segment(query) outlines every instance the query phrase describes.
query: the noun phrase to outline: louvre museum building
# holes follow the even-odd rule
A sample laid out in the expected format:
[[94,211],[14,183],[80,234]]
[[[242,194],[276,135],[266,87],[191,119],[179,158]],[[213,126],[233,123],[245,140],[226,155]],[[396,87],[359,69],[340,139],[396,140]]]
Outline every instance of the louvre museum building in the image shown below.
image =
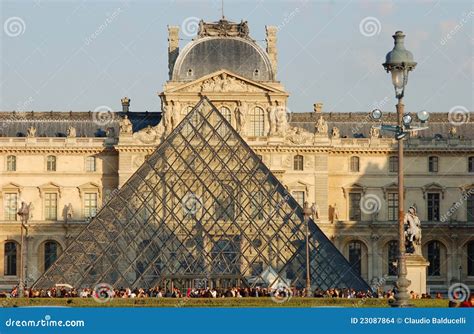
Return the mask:
[[[200,22],[199,30],[193,40],[180,46],[179,27],[168,26],[168,57],[169,79],[157,97],[161,102],[161,112],[134,111],[132,98],[123,97],[117,110],[34,112],[4,111],[0,113],[0,226],[0,290],[12,289],[23,278],[27,286],[50,287],[58,283],[88,288],[103,281],[115,287],[193,287],[199,279],[214,287],[245,286],[271,286],[279,282],[303,289],[309,277],[312,288],[348,287],[365,291],[376,282],[382,282],[382,289],[391,289],[397,274],[398,237],[397,142],[390,133],[381,132],[368,112],[325,112],[323,102],[317,101],[306,110],[289,113],[286,107],[289,94],[278,79],[277,27],[267,26],[265,45],[259,45],[251,36],[246,22],[234,23],[223,19],[215,23]],[[433,112],[428,129],[405,138],[405,207],[414,206],[422,223],[422,253],[425,260],[427,293],[446,292],[451,284],[461,281],[474,289],[474,116],[461,125],[450,122],[447,113]],[[396,121],[396,114],[389,113],[385,120]]]

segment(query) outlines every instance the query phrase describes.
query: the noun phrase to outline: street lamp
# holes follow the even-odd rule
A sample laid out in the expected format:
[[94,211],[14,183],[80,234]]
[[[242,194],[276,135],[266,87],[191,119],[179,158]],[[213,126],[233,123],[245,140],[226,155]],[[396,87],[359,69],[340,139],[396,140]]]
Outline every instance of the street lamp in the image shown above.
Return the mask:
[[308,202],[304,202],[303,209],[303,213],[305,225],[305,233],[306,239],[305,237],[306,259],[306,296],[309,297],[311,296],[311,287],[310,266],[310,261],[309,240],[309,222],[312,211],[310,207]]
[[[400,30],[393,35],[395,47],[386,56],[386,60],[383,66],[386,71],[391,73],[392,81],[395,91],[395,95],[398,100],[396,107],[397,111],[397,125],[391,125],[382,124],[379,129],[383,130],[393,132],[398,143],[398,232],[399,246],[398,263],[397,267],[398,271],[398,275],[396,284],[397,288],[397,292],[395,296],[396,301],[391,305],[397,307],[405,307],[409,306],[409,299],[408,288],[411,282],[407,279],[406,252],[404,224],[404,185],[403,162],[403,139],[411,132],[425,129],[428,127],[412,127],[413,117],[409,114],[404,112],[403,98],[405,93],[405,88],[407,84],[409,72],[413,70],[417,64],[414,60],[411,52],[405,49],[404,42],[405,35]],[[422,124],[426,122],[429,117],[429,113],[425,111],[421,111],[416,115]],[[382,119],[382,112],[377,109],[372,112],[372,117],[377,120]]]

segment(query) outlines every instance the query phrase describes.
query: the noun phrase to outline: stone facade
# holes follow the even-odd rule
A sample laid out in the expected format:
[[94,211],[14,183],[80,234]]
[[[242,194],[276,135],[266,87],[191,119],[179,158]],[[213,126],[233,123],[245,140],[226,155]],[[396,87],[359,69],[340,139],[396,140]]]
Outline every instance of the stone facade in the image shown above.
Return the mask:
[[[365,113],[324,113],[322,103],[315,104],[314,112],[286,113],[288,94],[282,84],[274,78],[277,66],[276,29],[267,26],[267,46],[265,51],[242,30],[245,24],[219,23],[218,36],[213,36],[214,25],[205,25],[198,37],[184,48],[185,54],[179,54],[178,27],[169,27],[169,62],[170,78],[159,95],[162,105],[162,113],[137,113],[129,111],[130,99],[122,99],[123,110],[106,119],[99,113],[32,113],[4,112],[0,114],[0,188],[3,205],[0,210],[0,288],[9,288],[18,282],[19,265],[20,223],[14,212],[21,202],[32,203],[24,245],[26,261],[25,277],[30,285],[71,240],[114,191],[122,186],[157,146],[179,123],[203,95],[207,96],[300,203],[307,201],[313,206],[318,225],[351,262],[360,268],[361,274],[369,283],[382,280],[385,287],[390,287],[395,279],[393,263],[393,241],[397,240],[396,211],[397,174],[395,168],[396,140],[372,127],[377,124]],[[430,129],[405,140],[406,206],[415,204],[423,227],[423,255],[431,263],[427,270],[428,291],[446,291],[451,284],[460,279],[474,289],[474,124],[469,121],[453,128],[446,113],[431,115]],[[238,43],[253,57],[261,57],[262,70],[251,72],[249,65],[241,72],[231,70],[239,67],[228,59],[218,71],[210,67],[208,72],[196,78],[192,59],[186,59],[196,45],[204,43],[203,39],[226,44],[228,39]],[[188,69],[180,68],[182,64],[190,64],[189,79],[181,78]],[[260,80],[258,75],[265,71],[269,80]],[[394,120],[394,114],[388,114],[386,120]]]

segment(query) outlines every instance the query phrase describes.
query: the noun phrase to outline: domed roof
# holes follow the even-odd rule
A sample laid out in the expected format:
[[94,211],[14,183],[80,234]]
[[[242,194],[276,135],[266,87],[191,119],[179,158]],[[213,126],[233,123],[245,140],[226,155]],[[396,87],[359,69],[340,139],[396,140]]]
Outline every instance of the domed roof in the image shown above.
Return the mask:
[[214,24],[202,23],[198,34],[198,38],[184,47],[177,58],[174,66],[172,78],[173,81],[191,81],[220,70],[225,69],[249,79],[257,81],[274,81],[274,75],[269,58],[266,52],[249,37],[245,22],[238,24],[232,23],[222,20]]

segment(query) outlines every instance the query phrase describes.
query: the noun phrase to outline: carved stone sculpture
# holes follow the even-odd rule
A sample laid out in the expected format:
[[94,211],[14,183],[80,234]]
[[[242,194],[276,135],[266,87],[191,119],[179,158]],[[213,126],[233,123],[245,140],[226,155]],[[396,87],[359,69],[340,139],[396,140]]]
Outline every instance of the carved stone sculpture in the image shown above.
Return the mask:
[[27,137],[35,137],[36,135],[36,128],[34,126],[30,126],[27,130]]
[[316,133],[320,135],[327,135],[328,133],[328,127],[327,123],[324,119],[323,116],[320,116],[316,124]]
[[126,114],[123,119],[121,119],[119,124],[120,130],[120,134],[132,134],[133,132],[133,127],[131,122],[128,118]]
[[417,215],[415,206],[411,206],[408,211],[408,212],[405,216],[404,220],[405,232],[405,238],[407,253],[411,253],[421,255],[421,240],[422,236],[421,231],[421,224],[420,220]]
[[331,131],[331,137],[335,139],[340,138],[340,132],[339,128],[335,127],[333,127]]
[[76,130],[73,126],[69,126],[67,130],[67,137],[70,138],[75,138],[77,135]]

